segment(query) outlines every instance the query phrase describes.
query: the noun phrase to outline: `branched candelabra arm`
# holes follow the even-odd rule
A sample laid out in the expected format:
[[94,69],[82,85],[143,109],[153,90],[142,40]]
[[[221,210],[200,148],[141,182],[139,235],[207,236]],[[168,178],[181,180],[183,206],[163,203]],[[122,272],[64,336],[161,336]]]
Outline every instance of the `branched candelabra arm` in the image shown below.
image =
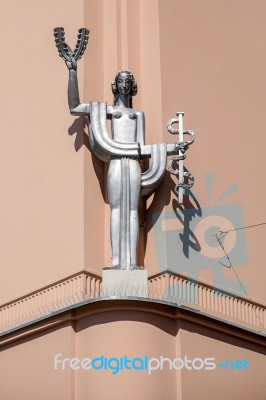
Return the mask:
[[[183,198],[184,190],[192,187],[194,183],[194,178],[190,172],[184,170],[184,160],[186,157],[185,152],[194,141],[195,139],[195,135],[193,131],[189,130],[183,130],[183,119],[184,113],[182,112],[177,113],[177,118],[174,118],[168,121],[167,128],[170,133],[179,135],[179,141],[175,145],[176,153],[179,153],[171,159],[168,164],[167,169],[171,174],[178,176],[179,181],[176,187],[178,192],[178,200],[179,204],[183,204]],[[174,123],[178,123],[180,129],[176,129],[172,126]],[[174,168],[172,164],[178,161],[178,168]],[[184,135],[189,135],[190,139],[185,141],[184,139]],[[188,179],[187,183],[184,182],[184,178]]]
[[64,28],[60,27],[56,27],[54,30],[54,34],[56,46],[60,57],[64,60],[67,67],[69,71],[68,94],[68,100],[70,112],[74,115],[84,115],[89,113],[89,106],[85,104],[80,104],[77,73],[77,61],[81,58],[85,51],[88,42],[89,34],[89,30],[85,28],[80,28],[78,32],[78,36],[76,45],[74,51],[68,45],[65,41],[65,35]]
[[89,36],[89,30],[85,28],[80,28],[78,32],[77,41],[74,51],[69,47],[65,41],[65,35],[64,28],[62,27],[55,27],[54,30],[55,43],[59,53],[59,56],[63,58],[65,62],[72,62],[73,58],[76,62],[77,61],[81,58],[85,51],[88,42]]

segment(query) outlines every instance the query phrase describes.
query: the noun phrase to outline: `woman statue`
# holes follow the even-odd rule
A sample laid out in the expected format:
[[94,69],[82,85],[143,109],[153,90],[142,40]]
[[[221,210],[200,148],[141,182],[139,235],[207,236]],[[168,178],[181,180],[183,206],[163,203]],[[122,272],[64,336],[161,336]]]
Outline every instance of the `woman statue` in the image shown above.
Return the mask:
[[[138,212],[141,184],[140,153],[140,146],[144,144],[144,116],[142,112],[132,109],[132,96],[137,95],[137,85],[133,76],[129,71],[121,71],[116,74],[115,80],[112,84],[112,89],[114,96],[113,106],[107,106],[106,117],[111,120],[112,134],[113,141],[125,145],[119,149],[114,149],[114,154],[110,154],[106,148],[103,154],[98,154],[94,141],[94,130],[91,125],[90,120],[90,140],[92,147],[98,156],[105,161],[109,161],[109,166],[107,178],[107,185],[108,195],[111,211],[110,223],[112,254],[112,268],[123,269],[133,269],[137,268],[137,249],[139,225]],[[80,104],[79,100],[76,67],[76,62],[67,63],[69,70],[69,82],[68,91],[69,105],[71,113],[75,115],[85,115],[94,118],[93,112],[91,104]],[[93,103],[93,108],[99,108],[99,104]]]
[[[55,28],[56,45],[69,70],[68,99],[71,115],[86,115],[89,119],[89,136],[92,151],[102,160],[109,163],[107,182],[108,195],[111,211],[111,219],[110,223],[112,254],[112,269],[142,269],[136,265],[139,223],[138,214],[140,195],[146,195],[154,191],[161,181],[165,172],[167,154],[175,154],[179,151],[177,145],[162,144],[144,145],[144,116],[143,112],[132,108],[132,96],[137,95],[137,85],[132,73],[127,70],[118,72],[112,85],[112,91],[114,95],[113,105],[109,106],[104,103],[94,102],[87,104],[80,103],[77,77],[77,60],[83,55],[88,39],[88,31],[83,28],[79,31],[78,41],[75,51],[72,51],[64,41],[64,28]],[[151,157],[151,167],[145,172],[141,174],[140,158]],[[107,130],[106,123],[107,119],[111,119],[111,138]]]
[[[111,212],[111,240],[113,256],[112,267],[117,268],[137,268],[136,259],[139,227],[138,210],[140,196],[141,180],[141,173],[139,157],[129,157],[126,153],[124,157],[119,157],[113,156],[110,162],[108,171],[107,186]],[[137,144],[139,150],[140,145],[144,143],[144,117],[143,113],[132,109],[132,96],[137,95],[137,85],[133,76],[128,70],[118,72],[112,85],[112,89],[114,96],[114,103],[111,111],[112,127],[112,137],[114,141],[125,143],[132,143]],[[124,237],[124,240],[120,241],[120,237]]]

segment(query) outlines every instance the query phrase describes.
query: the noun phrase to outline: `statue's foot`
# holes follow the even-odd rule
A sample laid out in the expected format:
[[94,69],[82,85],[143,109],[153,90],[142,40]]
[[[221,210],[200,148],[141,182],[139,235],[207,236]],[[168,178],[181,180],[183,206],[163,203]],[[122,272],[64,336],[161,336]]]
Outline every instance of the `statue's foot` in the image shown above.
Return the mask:
[[109,267],[104,267],[103,270],[143,270],[146,269],[142,266],[132,265],[129,267],[128,268],[122,267],[120,265],[117,265]]
[[108,267],[104,267],[103,270],[117,270],[121,269],[119,265],[115,265],[115,266]]
[[144,266],[141,266],[134,265],[130,266],[130,269],[133,270],[144,270],[145,269]]

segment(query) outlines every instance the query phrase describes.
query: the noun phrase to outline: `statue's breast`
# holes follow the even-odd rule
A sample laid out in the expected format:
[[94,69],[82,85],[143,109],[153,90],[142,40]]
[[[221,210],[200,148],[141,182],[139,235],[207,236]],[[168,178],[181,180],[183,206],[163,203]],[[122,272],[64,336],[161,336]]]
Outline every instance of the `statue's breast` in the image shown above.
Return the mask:
[[133,112],[125,113],[123,113],[119,111],[115,111],[113,114],[113,118],[118,119],[122,118],[123,117],[133,120],[137,119],[137,114]]
[[132,113],[128,113],[127,115],[129,119],[136,120],[137,118],[137,114],[133,112]]
[[121,112],[117,111],[115,111],[112,116],[113,118],[118,119],[122,117],[123,115]]
[[119,110],[114,110],[112,117],[112,135],[114,140],[125,143],[130,142],[136,142],[136,128],[137,124],[136,123],[137,115],[131,110],[126,109],[121,111]]

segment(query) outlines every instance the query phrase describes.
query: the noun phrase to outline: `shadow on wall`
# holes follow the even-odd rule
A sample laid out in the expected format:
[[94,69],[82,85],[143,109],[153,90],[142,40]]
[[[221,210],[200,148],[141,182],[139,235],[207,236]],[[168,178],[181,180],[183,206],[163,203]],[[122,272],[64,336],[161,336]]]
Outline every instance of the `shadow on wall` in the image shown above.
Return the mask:
[[69,135],[72,136],[76,134],[75,139],[74,146],[76,153],[84,146],[89,150],[91,154],[91,158],[94,170],[98,180],[104,202],[108,203],[105,187],[106,177],[107,172],[105,166],[103,162],[97,158],[91,150],[88,133],[87,135],[86,131],[88,130],[88,120],[85,116],[80,116],[74,120],[73,124],[69,127],[68,132]]
[[[184,201],[181,206],[178,201],[177,187],[169,172],[166,172],[164,181],[155,194],[152,202],[148,210],[147,210],[149,218],[148,217],[147,232],[149,232],[153,227],[157,229],[156,225],[160,224],[161,220],[167,220],[169,214],[169,218],[174,219],[178,221],[180,226],[177,241],[182,243],[182,249],[183,255],[187,258],[189,258],[190,248],[197,252],[201,251],[200,243],[196,235],[191,228],[191,224],[196,217],[202,217],[202,211],[199,202],[196,197],[190,189],[186,189],[184,197]],[[169,205],[171,197],[171,191],[175,196],[176,198],[172,199],[172,208],[173,212],[169,211],[163,215],[162,212],[165,206]],[[173,246],[176,247],[177,243]]]
[[183,253],[185,257],[189,258],[189,249],[191,248],[199,253],[201,251],[201,247],[198,239],[191,229],[190,224],[196,216],[201,217],[202,215],[202,211],[199,203],[195,196],[191,190],[187,190],[187,192],[184,198],[184,205],[180,205],[176,199],[172,199],[172,204],[173,210],[177,218],[183,226],[183,233],[178,234],[183,245]]

